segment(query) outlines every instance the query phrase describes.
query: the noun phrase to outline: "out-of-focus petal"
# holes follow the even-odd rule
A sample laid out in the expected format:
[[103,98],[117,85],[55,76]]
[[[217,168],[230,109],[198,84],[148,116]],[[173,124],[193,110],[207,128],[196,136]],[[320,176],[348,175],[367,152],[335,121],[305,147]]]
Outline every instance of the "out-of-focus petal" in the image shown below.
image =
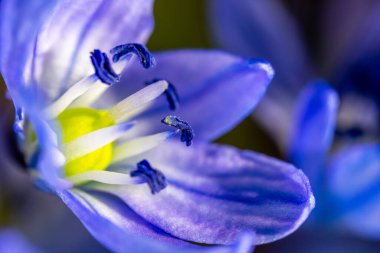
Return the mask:
[[[120,197],[137,213],[153,224],[174,236],[187,240],[200,243],[217,244],[230,244],[241,233],[245,231],[255,232],[258,245],[282,238],[297,229],[308,216],[314,205],[314,199],[306,176],[291,165],[262,155],[247,151],[239,151],[231,147],[205,144],[195,144],[191,149],[174,142],[160,146],[155,150],[143,156],[156,168],[163,172],[167,178],[168,186],[158,194],[152,195],[149,188],[145,184],[133,187],[98,185],[98,189],[104,190]],[[136,161],[142,159],[137,156]]]
[[140,253],[151,252],[164,253],[175,252],[194,253],[198,252],[213,253],[246,253],[250,252],[253,242],[250,237],[245,236],[240,239],[237,244],[229,247],[203,247],[194,245],[171,236],[143,219],[120,200],[114,196],[103,193],[99,193],[93,192],[89,193],[77,189],[60,193],[61,198],[81,221],[91,234],[103,244],[114,252],[129,252]]
[[197,140],[208,140],[216,138],[223,134],[240,122],[243,118],[249,114],[262,97],[273,76],[273,70],[270,64],[264,61],[251,59],[244,59],[220,51],[204,50],[181,50],[156,53],[157,66],[153,69],[145,70],[138,66],[131,66],[126,73],[126,77],[122,80],[121,84],[111,88],[107,103],[118,100],[122,97],[132,93],[144,86],[144,83],[155,78],[165,79],[174,84],[178,92],[180,100],[179,108],[176,112],[169,111],[168,101],[162,101],[150,111],[146,113],[139,124],[145,124],[149,127],[155,127],[154,131],[162,131],[164,126],[158,123],[162,118],[170,114],[176,115],[190,123],[196,135]]
[[47,21],[39,36],[36,51],[36,58],[35,73],[36,78],[41,84],[43,88],[48,89],[51,96],[55,96],[59,92],[76,82],[87,75],[93,73],[93,69],[90,59],[90,54],[95,48],[107,52],[115,46],[127,43],[145,43],[149,36],[153,28],[153,17],[152,10],[153,0],[130,0],[126,1],[122,0],[88,0],[82,1],[68,0],[64,0],[55,8],[52,14]]
[[277,73],[276,78],[285,90],[301,88],[309,77],[309,64],[298,29],[293,19],[281,1],[275,0],[262,1],[240,0],[231,1],[227,0],[216,0],[210,2],[209,10],[211,27],[217,41],[224,48],[247,57],[256,57],[269,60],[272,64]]
[[378,216],[380,209],[380,184],[379,180],[380,176],[380,144],[359,144],[342,150],[333,157],[329,166],[328,184],[330,189],[333,202],[340,212],[338,214],[343,215],[343,219],[351,229],[360,234],[370,237],[379,238],[380,230],[380,223]]
[[287,11],[283,3],[278,0],[258,1],[244,0],[228,1],[230,0],[210,1],[209,9],[211,28],[216,40],[223,48],[246,57],[256,57],[269,60],[272,64],[276,72],[276,76],[266,95],[261,102],[254,113],[255,119],[271,134],[282,149],[284,149],[288,138],[290,126],[289,118],[293,112],[294,102],[293,98],[298,95],[299,90],[308,82],[311,77],[312,73],[310,62],[297,26],[291,15]]
[[2,0],[0,3],[0,53],[0,70],[10,93],[15,104],[18,104],[19,87],[30,82],[30,71],[33,52],[39,30],[41,26],[55,5],[56,1],[50,1],[38,0],[34,1],[24,0]]
[[16,253],[20,252],[25,253],[40,253],[43,251],[41,251],[35,247],[29,242],[27,240],[24,236],[17,231],[16,230],[8,229],[4,229],[0,230],[0,253]]
[[338,0],[336,1],[325,1],[321,14],[321,36],[319,36],[322,42],[320,50],[323,54],[323,67],[326,73],[338,78],[342,71],[356,59],[369,51],[378,50],[378,45],[380,42],[380,32],[378,24],[380,20],[380,5],[378,1],[364,0],[360,1],[352,0]]
[[316,81],[311,83],[304,89],[299,98],[297,104],[297,112],[295,116],[288,147],[288,154],[289,158],[297,167],[302,168],[305,173],[309,178],[312,183],[313,187],[317,187],[320,182],[323,171],[322,167],[325,161],[326,155],[330,148],[334,136],[337,112],[339,104],[338,93],[326,83],[322,81]]

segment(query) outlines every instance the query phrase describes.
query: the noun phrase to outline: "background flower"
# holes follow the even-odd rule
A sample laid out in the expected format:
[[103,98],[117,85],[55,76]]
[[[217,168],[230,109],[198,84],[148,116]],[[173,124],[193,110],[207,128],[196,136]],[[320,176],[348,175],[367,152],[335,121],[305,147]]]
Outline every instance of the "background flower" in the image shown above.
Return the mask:
[[[347,229],[370,238],[378,238],[378,220],[374,217],[378,206],[377,175],[379,171],[378,135],[379,127],[377,85],[379,78],[374,69],[378,68],[378,34],[379,4],[371,1],[274,1],[213,1],[211,5],[210,18],[216,37],[223,47],[240,54],[268,58],[273,62],[278,74],[266,97],[254,115],[274,137],[291,161],[303,168],[311,179],[320,204],[315,213],[318,224],[329,223],[324,229]],[[336,89],[321,81],[311,81],[315,76],[327,78]],[[330,148],[334,137],[334,146]]]

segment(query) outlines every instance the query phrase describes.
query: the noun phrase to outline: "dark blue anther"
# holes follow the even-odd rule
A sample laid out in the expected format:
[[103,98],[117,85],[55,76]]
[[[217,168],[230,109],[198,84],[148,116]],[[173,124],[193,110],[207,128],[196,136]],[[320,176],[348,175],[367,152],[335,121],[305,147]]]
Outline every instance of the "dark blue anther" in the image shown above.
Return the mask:
[[128,57],[129,55],[134,54],[138,56],[140,62],[143,66],[143,67],[147,69],[153,67],[155,64],[155,60],[153,56],[148,50],[146,47],[140,44],[134,43],[128,43],[130,44],[125,44],[117,46],[110,50],[110,52],[113,56],[112,60],[115,62],[115,63]]
[[116,74],[114,70],[113,70],[110,62],[106,54],[103,52],[97,49],[95,49],[91,54],[90,58],[94,67],[96,76],[104,83],[110,85],[112,85],[120,81],[120,75]]
[[139,177],[146,181],[146,182],[149,186],[152,194],[154,194],[158,193],[166,187],[167,185],[166,179],[163,173],[151,167],[151,166],[147,160],[143,160],[138,163],[137,164],[137,169],[133,171],[130,172],[130,176],[133,177]]
[[192,128],[191,127],[187,122],[182,120],[175,116],[168,116],[161,120],[161,122],[165,124],[176,128],[180,130],[181,132],[181,142],[185,142],[186,144],[186,146],[190,146],[194,137],[194,133]]
[[[168,88],[167,89],[164,93],[166,97],[169,104],[169,108],[172,110],[175,110],[179,108],[179,97],[175,87],[171,82],[169,82],[166,80],[169,84]],[[146,85],[149,85],[162,80],[164,79],[161,79],[156,78],[152,80],[147,82],[146,81]]]

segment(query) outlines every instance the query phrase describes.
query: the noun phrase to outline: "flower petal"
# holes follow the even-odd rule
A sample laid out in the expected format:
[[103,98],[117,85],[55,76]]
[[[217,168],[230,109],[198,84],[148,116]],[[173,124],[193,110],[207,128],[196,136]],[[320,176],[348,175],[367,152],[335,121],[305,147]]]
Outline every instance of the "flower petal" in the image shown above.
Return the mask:
[[36,51],[36,70],[34,74],[39,83],[54,97],[61,91],[86,76],[93,73],[93,68],[89,57],[91,50],[98,49],[108,52],[112,48],[117,45],[131,42],[140,43],[144,43],[148,38],[153,28],[153,17],[152,10],[153,0],[128,0],[130,1],[116,0],[112,1],[106,0],[88,0],[82,1],[66,0],[61,2],[54,10],[45,24],[44,28],[39,35]]
[[261,1],[239,0],[232,1],[226,0],[216,0],[210,1],[209,10],[209,18],[212,30],[218,43],[224,48],[232,52],[248,57],[255,57],[267,59],[272,63],[277,74],[277,78],[284,90],[297,89],[303,86],[310,76],[309,63],[297,26],[290,14],[286,10],[284,4],[280,1],[275,0]]
[[352,0],[339,0],[335,1],[330,1],[326,2],[321,10],[321,28],[322,33],[319,37],[321,40],[321,47],[320,51],[324,56],[319,58],[324,61],[323,66],[328,73],[334,77],[340,78],[342,71],[356,59],[364,55],[365,53],[371,56],[374,50],[378,52],[378,45],[380,41],[380,31],[378,26],[380,14],[380,5],[377,1],[365,0],[360,1]]
[[132,248],[134,253],[151,252],[164,253],[175,252],[194,253],[198,252],[217,253],[248,253],[251,249],[252,242],[248,240],[249,244],[247,248],[247,238],[246,236],[236,245],[229,247],[200,247],[170,236],[160,229],[149,223],[139,216],[120,200],[113,196],[104,193],[94,192],[89,193],[75,188],[74,190],[61,192],[60,196],[62,199],[88,229],[90,233],[104,245],[114,252],[129,252]]
[[38,0],[34,1],[22,0],[4,0],[0,2],[0,14],[1,18],[0,23],[0,70],[13,100],[15,104],[19,104],[19,87],[27,84],[30,80],[30,71],[31,59],[36,41],[38,31],[49,13],[55,5],[56,1],[50,1]]
[[371,237],[379,238],[380,227],[380,223],[378,219],[378,215],[380,210],[380,190],[379,186],[380,170],[380,144],[360,144],[349,147],[342,150],[333,157],[329,165],[329,178],[328,185],[332,195],[332,199],[343,215],[343,219],[349,227],[357,233]]
[[1,230],[0,231],[0,252],[4,253],[9,252],[14,252],[33,253],[37,253],[42,252],[28,242],[24,236],[17,231],[16,230],[8,229],[3,229]]
[[236,0],[234,1],[224,0],[209,1],[209,16],[212,32],[214,33],[216,42],[223,48],[246,57],[256,57],[266,59],[272,63],[273,67],[276,71],[276,76],[266,95],[255,111],[254,116],[259,122],[274,138],[283,150],[288,138],[290,126],[289,119],[293,112],[294,102],[293,98],[298,95],[299,90],[310,80],[312,73],[310,59],[303,45],[302,37],[296,24],[291,15],[287,11],[282,1],[274,0],[259,1],[243,0]]
[[313,187],[317,187],[320,182],[323,170],[322,167],[324,164],[327,153],[329,150],[334,136],[337,113],[339,102],[338,95],[334,89],[322,81],[315,81],[304,88],[298,100],[297,111],[295,118],[288,149],[288,155],[290,160],[298,167],[302,168],[312,183]]
[[[307,179],[301,171],[288,164],[253,152],[245,151],[241,152],[231,147],[205,144],[196,144],[191,148],[186,148],[176,142],[169,142],[168,145],[162,145],[155,150],[143,155],[153,166],[161,171],[167,178],[168,186],[158,194],[152,195],[147,185],[137,185],[133,187],[119,187],[97,184],[97,188],[119,196],[137,213],[149,221],[172,235],[183,239],[200,243],[217,244],[228,244],[235,240],[237,235],[245,231],[255,231],[258,244],[270,242],[281,238],[297,229],[308,216],[314,205],[314,199]],[[138,156],[135,161],[142,160]]]
[[[121,81],[121,85],[116,85],[110,89],[111,94],[108,94],[107,102],[118,100],[122,97],[132,93],[143,87],[146,82],[156,78],[160,78],[170,81],[176,88],[180,98],[180,105],[175,114],[190,123],[194,130],[198,140],[210,140],[218,137],[236,125],[252,110],[261,98],[273,76],[273,71],[269,63],[260,60],[244,59],[219,51],[205,50],[181,50],[155,53],[157,64],[155,68],[147,70],[132,66],[126,73],[125,78]],[[167,103],[159,103],[156,107],[146,113],[146,117],[140,122],[155,127],[154,132],[160,132],[167,128],[157,123],[168,114],[172,114]]]

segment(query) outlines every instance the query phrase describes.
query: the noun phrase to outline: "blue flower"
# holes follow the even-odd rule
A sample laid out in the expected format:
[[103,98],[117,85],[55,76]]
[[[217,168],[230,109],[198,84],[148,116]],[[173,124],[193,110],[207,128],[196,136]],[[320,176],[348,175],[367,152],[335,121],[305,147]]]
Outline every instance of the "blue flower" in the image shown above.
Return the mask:
[[[16,109],[15,131],[30,174],[38,187],[60,197],[96,239],[115,252],[171,252],[175,251],[192,252],[199,250],[223,252],[247,252],[255,244],[270,242],[286,236],[300,226],[314,207],[314,199],[307,179],[302,172],[291,165],[253,152],[237,150],[231,147],[207,143],[232,128],[253,109],[265,92],[274,72],[269,63],[260,60],[244,59],[218,51],[209,50],[183,50],[163,52],[153,55],[143,46],[153,28],[152,0],[109,1],[49,1],[3,0],[1,4],[0,57],[0,68]],[[221,245],[214,248],[202,247],[194,243]],[[180,140],[167,140],[178,134]]]
[[41,251],[35,247],[29,242],[24,237],[24,236],[17,231],[7,228],[9,229],[1,229],[0,232],[0,252],[2,253],[13,252],[34,253],[40,253],[43,251]]
[[[292,162],[304,170],[310,179],[319,204],[315,214],[319,222],[340,222],[340,228],[345,227],[363,236],[379,238],[380,232],[380,223],[378,217],[380,209],[380,195],[378,179],[380,174],[380,153],[379,138],[380,134],[379,113],[380,94],[378,89],[380,60],[379,33],[378,27],[380,3],[355,1],[350,2],[332,1],[328,4],[319,6],[322,12],[309,8],[315,15],[303,14],[300,25],[295,22],[297,17],[291,15],[282,1],[222,1],[211,2],[211,20],[218,42],[233,52],[245,55],[268,58],[276,69],[277,77],[255,114],[260,123],[271,133]],[[313,34],[312,45],[319,50],[314,52],[303,43],[307,38],[301,36],[301,26],[307,27],[309,33]],[[320,80],[312,81],[317,76],[326,76],[334,86]],[[314,21],[314,28],[306,25],[305,18]],[[318,55],[318,59],[311,59],[313,54]],[[321,64],[311,64],[312,60]]]

